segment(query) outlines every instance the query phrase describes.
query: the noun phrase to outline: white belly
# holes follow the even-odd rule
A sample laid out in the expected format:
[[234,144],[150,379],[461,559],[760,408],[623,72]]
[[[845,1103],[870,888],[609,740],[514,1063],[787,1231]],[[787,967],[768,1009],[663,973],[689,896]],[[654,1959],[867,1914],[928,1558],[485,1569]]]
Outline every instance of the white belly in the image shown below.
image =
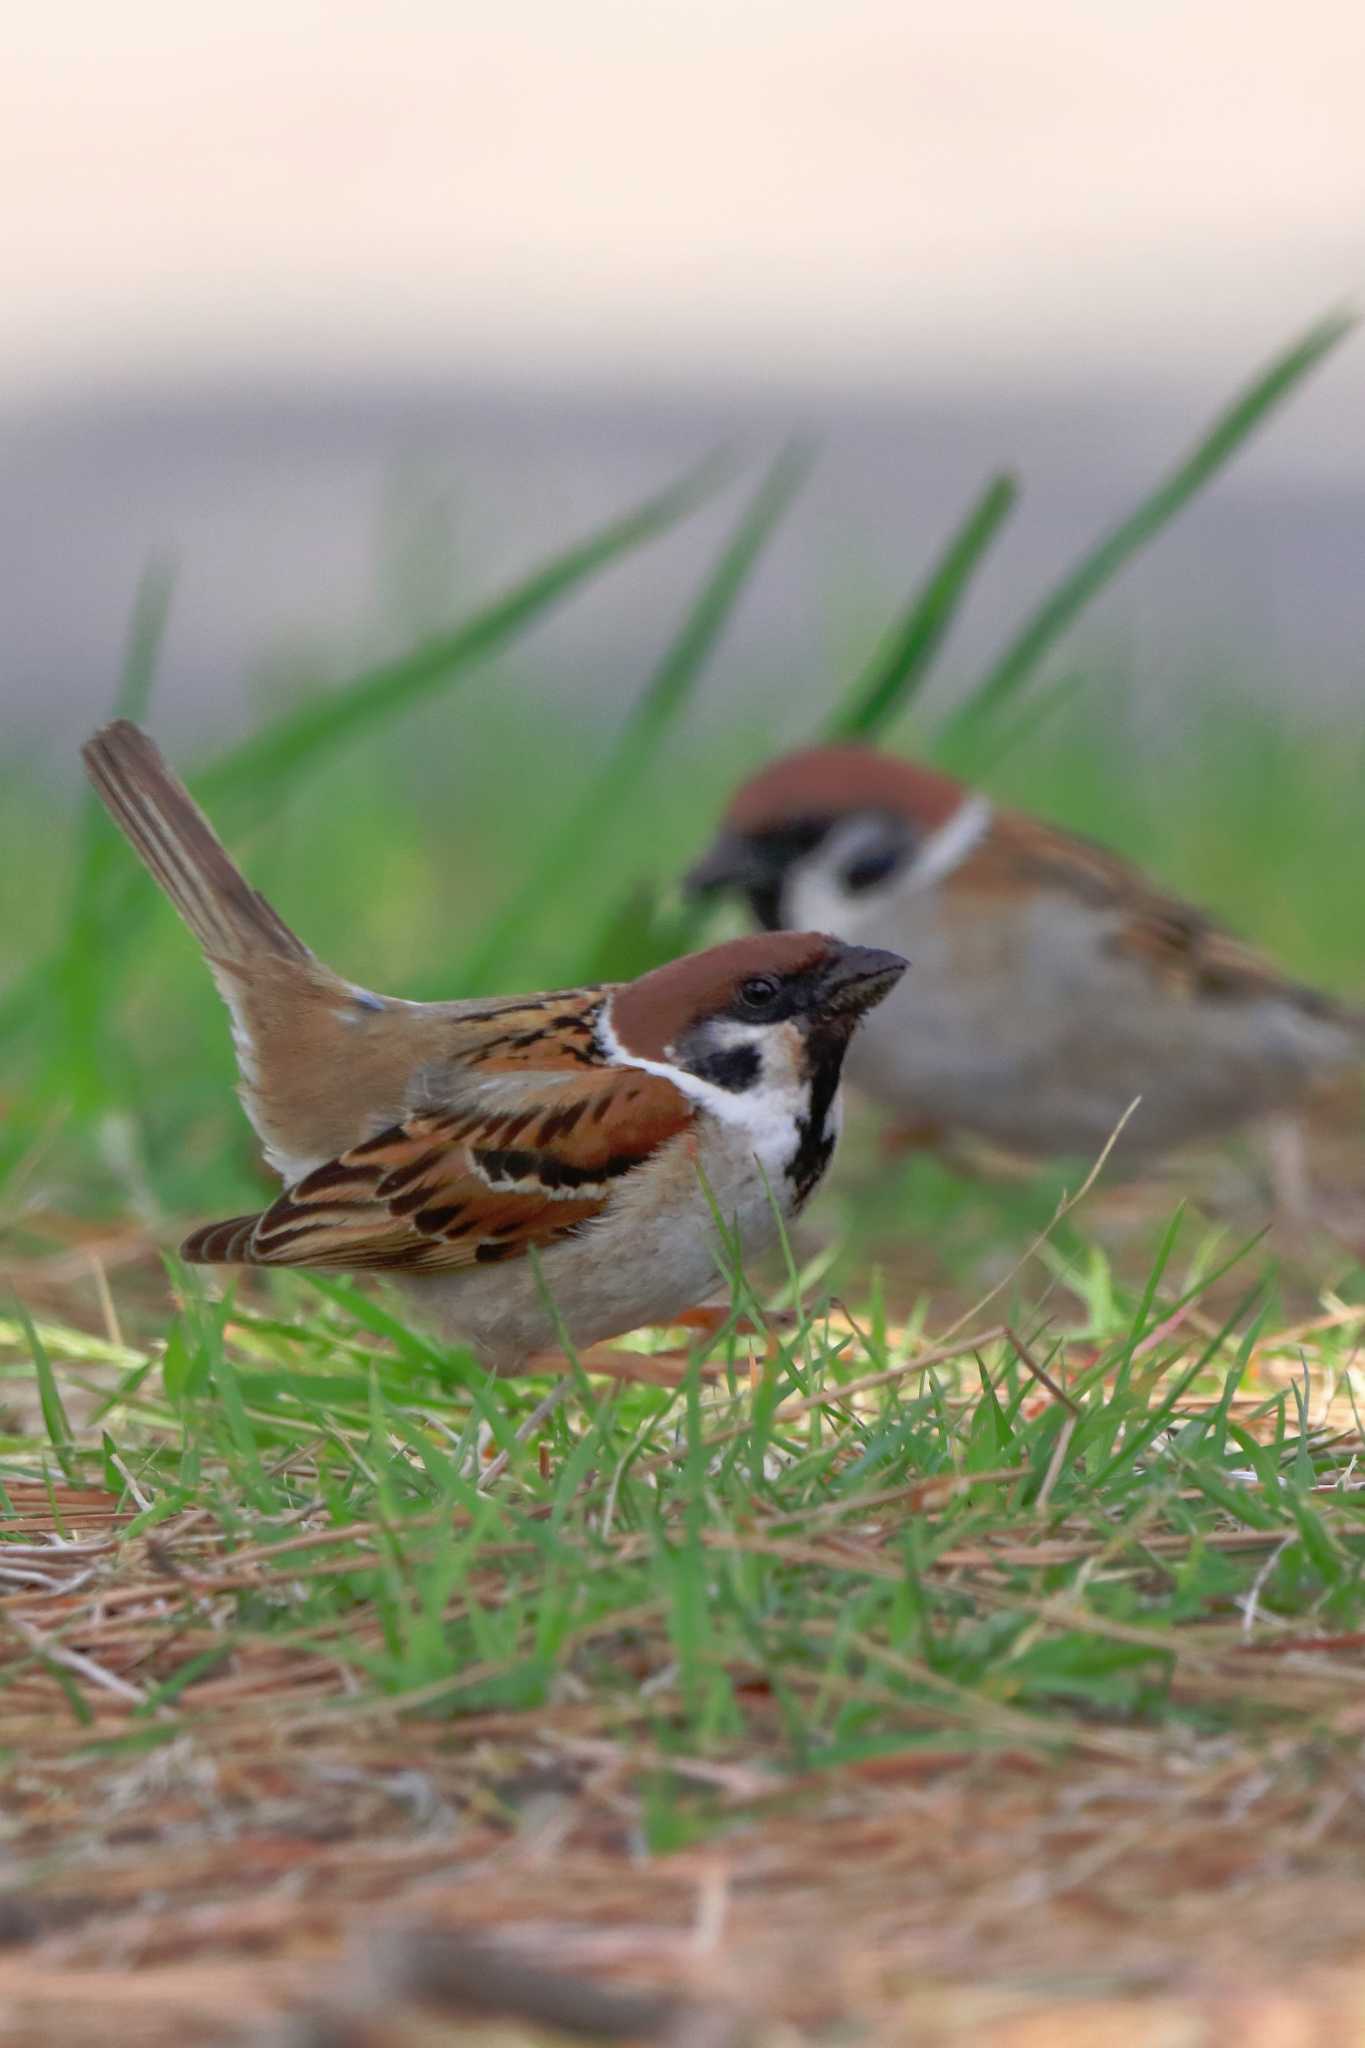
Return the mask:
[[[541,1279],[574,1346],[584,1346],[650,1323],[663,1323],[728,1287],[727,1259],[688,1139],[674,1139],[646,1172],[625,1185],[602,1216],[539,1255]],[[519,1257],[505,1263],[467,1268],[449,1275],[413,1275],[398,1282],[422,1318],[450,1341],[466,1343],[496,1372],[517,1372],[530,1352],[558,1348],[560,1339],[530,1258]],[[777,1160],[764,1160],[772,1195],[756,1168],[752,1135],[739,1127],[712,1126],[705,1143],[705,1176],[726,1229],[735,1229],[746,1258],[768,1250],[778,1238],[777,1212],[790,1211],[790,1189]]]

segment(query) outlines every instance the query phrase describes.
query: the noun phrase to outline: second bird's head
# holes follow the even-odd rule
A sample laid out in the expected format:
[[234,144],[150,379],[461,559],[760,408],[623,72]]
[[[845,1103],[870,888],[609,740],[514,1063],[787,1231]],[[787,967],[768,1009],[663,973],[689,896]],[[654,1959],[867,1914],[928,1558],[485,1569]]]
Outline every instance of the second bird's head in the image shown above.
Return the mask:
[[950,871],[983,835],[991,815],[986,800],[932,769],[866,748],[851,745],[815,748],[780,758],[749,779],[733,797],[712,846],[684,879],[693,894],[735,893],[746,901],[757,923],[773,931],[793,924],[820,923],[842,933],[872,930],[877,906],[910,877],[926,882]]

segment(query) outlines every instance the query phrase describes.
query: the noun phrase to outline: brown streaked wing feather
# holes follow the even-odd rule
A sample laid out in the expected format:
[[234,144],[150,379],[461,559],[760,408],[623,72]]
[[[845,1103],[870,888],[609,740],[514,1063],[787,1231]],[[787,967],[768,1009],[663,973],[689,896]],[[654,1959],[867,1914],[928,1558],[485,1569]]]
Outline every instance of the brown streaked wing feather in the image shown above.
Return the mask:
[[615,1182],[692,1125],[692,1108],[671,1082],[635,1069],[599,1066],[540,1090],[531,1075],[515,1092],[500,1090],[496,1109],[482,1105],[420,1111],[308,1174],[259,1217],[244,1244],[240,1225],[211,1228],[189,1241],[210,1247],[227,1240],[234,1261],[258,1264],[438,1272],[515,1257],[567,1234],[603,1212]]
[[432,1077],[434,1083],[441,1077],[462,1096],[470,1084],[494,1074],[562,1073],[583,1070],[605,1071],[594,1033],[605,987],[592,987],[498,1000],[479,1007],[463,1003],[430,1008],[433,1015],[444,1009],[444,1020],[452,1035],[452,1049],[445,1059],[437,1056]]
[[262,1219],[258,1212],[201,1227],[183,1241],[180,1248],[180,1255],[189,1263],[242,1263],[250,1260],[249,1246],[256,1227]]
[[1184,995],[1211,998],[1252,998],[1276,992],[1302,998],[1310,993],[1287,981],[1271,964],[1248,945],[1177,900],[1154,896],[1135,906],[1111,944],[1115,953],[1141,961],[1162,983]]
[[1157,888],[1141,870],[1107,848],[1018,813],[999,812],[986,838],[970,853],[953,879],[982,895],[1016,893],[1022,884],[1051,886],[1099,910],[1122,913],[1121,926],[1104,941],[1110,951],[1138,962],[1173,993],[1195,997],[1246,999],[1278,991],[1301,1000],[1317,1002],[1314,992],[1287,982],[1272,963],[1197,908]]

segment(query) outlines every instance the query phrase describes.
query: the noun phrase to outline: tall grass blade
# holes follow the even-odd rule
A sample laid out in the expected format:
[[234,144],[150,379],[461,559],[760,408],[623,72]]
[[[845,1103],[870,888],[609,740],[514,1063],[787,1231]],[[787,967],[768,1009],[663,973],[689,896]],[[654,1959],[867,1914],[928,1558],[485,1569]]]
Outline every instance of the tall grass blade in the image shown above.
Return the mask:
[[[50,1048],[62,1072],[62,1086],[76,1112],[89,1112],[104,1095],[101,1046],[105,1043],[104,1020],[112,994],[111,979],[103,970],[98,939],[114,841],[105,827],[103,808],[88,786],[81,796],[75,830],[74,871],[65,933],[49,984],[59,1003],[62,1025]],[[154,564],[143,574],[136,591],[112,714],[140,720],[149,702],[168,619],[174,576],[167,564]]]
[[530,876],[481,936],[460,970],[459,987],[480,990],[545,903],[609,823],[619,798],[634,783],[688,703],[766,545],[805,478],[811,460],[806,449],[786,448],[772,465],[625,722],[603,766],[545,850]]
[[1029,616],[990,669],[946,723],[936,742],[935,755],[952,765],[968,751],[973,728],[986,723],[1021,689],[1042,659],[1098,593],[1147,545],[1240,450],[1250,436],[1344,338],[1355,324],[1352,315],[1332,314],[1317,323],[1272,362],[1218,418],[1191,452],[1121,524],[1097,543]]
[[[318,696],[273,720],[219,758],[194,779],[197,793],[222,814],[245,800],[257,806],[289,778],[367,730],[459,680],[599,572],[644,543],[665,533],[716,491],[732,474],[728,459],[713,455],[681,480],[547,562],[449,632]],[[130,871],[116,890],[110,890],[100,906],[100,943],[105,957],[113,957],[115,939],[129,920],[149,910],[155,898]],[[0,1007],[0,1037],[24,1023],[44,1004],[53,984],[54,958],[49,954],[8,991]]]
[[27,1339],[31,1353],[41,1416],[46,1434],[64,1476],[69,1481],[75,1479],[73,1457],[75,1440],[47,1349],[24,1304],[16,1298],[15,1305],[17,1317]]
[[536,619],[614,561],[675,526],[727,480],[732,470],[727,459],[713,455],[681,480],[546,563],[448,633],[429,640],[404,657],[379,666],[271,722],[204,771],[196,786],[207,799],[229,798],[244,790],[258,797],[263,785],[279,782],[315,760],[452,683],[528,628]]
[[976,572],[1019,495],[1018,483],[1003,472],[987,484],[868,666],[826,724],[823,737],[830,740],[874,740],[911,704],[928,678],[932,662],[952,626]]
[[[149,702],[168,619],[174,577],[167,564],[154,564],[142,575],[136,592],[114,701],[113,716],[142,720]],[[83,937],[97,888],[115,841],[103,828],[104,810],[91,789],[83,790],[77,825],[77,848],[68,932],[68,951],[77,932]]]

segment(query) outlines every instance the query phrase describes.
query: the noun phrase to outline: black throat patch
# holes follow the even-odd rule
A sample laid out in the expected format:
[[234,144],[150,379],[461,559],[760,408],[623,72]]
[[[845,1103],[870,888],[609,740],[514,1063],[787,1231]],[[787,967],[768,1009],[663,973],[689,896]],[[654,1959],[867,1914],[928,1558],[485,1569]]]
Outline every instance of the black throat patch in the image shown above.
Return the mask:
[[689,1059],[688,1070],[697,1078],[733,1093],[744,1093],[758,1081],[762,1069],[759,1049],[752,1043],[740,1042],[720,1047]]
[[794,1189],[796,1210],[802,1208],[826,1173],[837,1141],[832,1116],[849,1035],[846,1029],[817,1029],[807,1035],[809,1098],[807,1114],[797,1122],[798,1142],[785,1171]]

